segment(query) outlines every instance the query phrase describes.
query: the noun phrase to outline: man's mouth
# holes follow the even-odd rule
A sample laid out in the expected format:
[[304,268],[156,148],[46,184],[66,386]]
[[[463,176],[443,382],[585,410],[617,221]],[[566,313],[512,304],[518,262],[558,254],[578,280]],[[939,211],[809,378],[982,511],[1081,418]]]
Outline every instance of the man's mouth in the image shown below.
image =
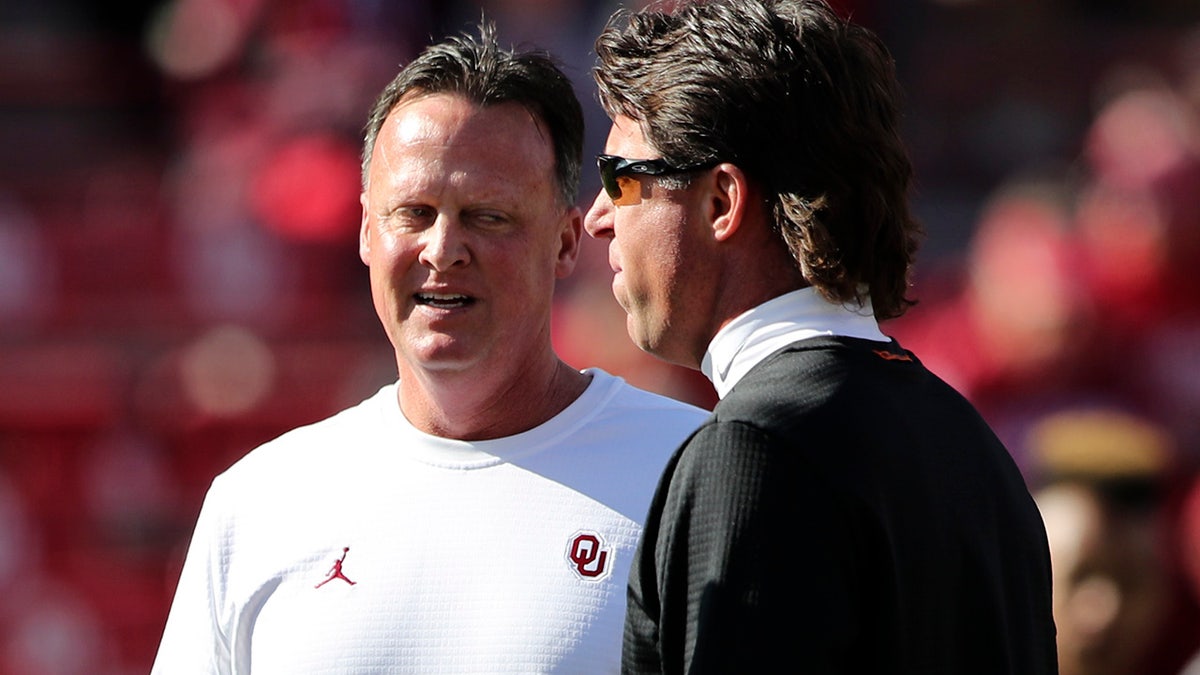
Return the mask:
[[426,306],[442,309],[452,309],[465,307],[473,303],[474,299],[466,295],[456,294],[416,293],[414,297],[416,304]]

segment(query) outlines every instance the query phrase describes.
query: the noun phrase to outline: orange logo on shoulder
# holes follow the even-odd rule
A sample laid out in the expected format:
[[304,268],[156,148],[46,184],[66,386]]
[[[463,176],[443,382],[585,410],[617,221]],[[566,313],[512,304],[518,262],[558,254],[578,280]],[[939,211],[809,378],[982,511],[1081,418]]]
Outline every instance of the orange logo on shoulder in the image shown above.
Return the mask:
[[910,362],[913,360],[911,356],[907,354],[898,354],[883,350],[874,350],[874,353],[885,360],[892,361],[903,361]]

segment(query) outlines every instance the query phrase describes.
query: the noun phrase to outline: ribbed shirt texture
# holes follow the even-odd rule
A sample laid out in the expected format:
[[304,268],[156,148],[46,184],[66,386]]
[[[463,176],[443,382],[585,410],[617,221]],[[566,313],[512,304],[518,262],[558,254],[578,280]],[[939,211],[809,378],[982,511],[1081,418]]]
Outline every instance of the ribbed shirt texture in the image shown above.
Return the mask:
[[708,415],[705,411],[633,388],[603,371],[589,370],[593,379],[581,397],[544,425],[510,437],[473,443],[431,436],[412,427],[400,412],[395,384],[330,419],[288,433],[254,450],[213,481],[199,517],[153,672],[165,675],[208,673],[615,673],[618,669],[626,582],[631,558],[656,480],[673,449]]

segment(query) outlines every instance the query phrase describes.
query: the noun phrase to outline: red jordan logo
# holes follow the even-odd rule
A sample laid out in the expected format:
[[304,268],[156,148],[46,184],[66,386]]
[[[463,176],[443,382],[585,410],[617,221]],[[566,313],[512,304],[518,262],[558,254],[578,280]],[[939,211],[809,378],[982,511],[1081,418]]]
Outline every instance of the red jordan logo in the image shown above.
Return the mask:
[[325,584],[335,579],[340,579],[351,585],[357,584],[344,575],[343,570],[343,564],[350,547],[344,547],[342,556],[335,562],[327,574],[328,576],[325,580],[317,584],[314,588],[319,588]]

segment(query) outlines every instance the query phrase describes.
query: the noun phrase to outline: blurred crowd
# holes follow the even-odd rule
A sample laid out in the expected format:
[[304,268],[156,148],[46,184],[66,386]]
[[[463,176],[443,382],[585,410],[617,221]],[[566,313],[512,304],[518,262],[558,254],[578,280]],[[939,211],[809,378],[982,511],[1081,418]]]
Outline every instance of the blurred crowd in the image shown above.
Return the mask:
[[[0,9],[0,350],[0,652],[0,674],[141,673],[149,668],[200,502],[211,478],[256,444],[356,402],[395,377],[394,359],[375,317],[357,250],[360,135],[368,106],[397,68],[432,38],[468,30],[485,13],[508,43],[549,48],[575,81],[588,117],[587,158],[601,150],[607,127],[590,85],[591,42],[617,0],[147,0],[116,4],[63,0],[9,0]],[[914,280],[915,309],[883,327],[976,404],[1018,459],[1046,520],[1054,566],[1063,675],[1198,675],[1200,640],[1200,321],[1200,7],[1193,1],[844,0],[833,4],[880,33],[893,50],[907,94],[906,131],[917,168],[916,208],[928,232]],[[555,327],[558,351],[573,365],[602,367],[644,387],[710,407],[716,397],[703,377],[642,355],[627,339],[623,312],[612,299],[604,245],[588,240],[577,272],[560,287]],[[597,192],[599,180],[585,170],[582,206]]]

